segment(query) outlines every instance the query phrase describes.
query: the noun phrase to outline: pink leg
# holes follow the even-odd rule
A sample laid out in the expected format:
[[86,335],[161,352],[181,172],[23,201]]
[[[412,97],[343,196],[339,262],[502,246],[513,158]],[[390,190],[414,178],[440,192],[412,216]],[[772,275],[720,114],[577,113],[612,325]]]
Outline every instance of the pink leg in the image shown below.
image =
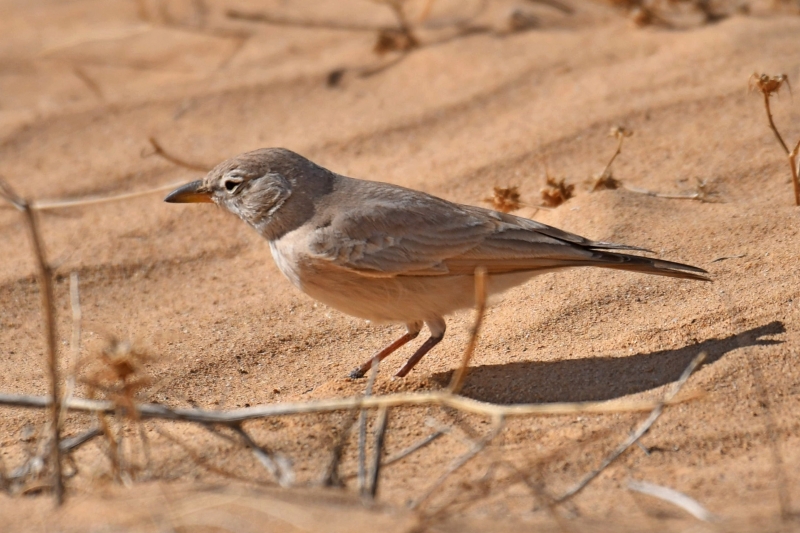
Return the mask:
[[433,320],[425,321],[431,333],[430,337],[411,357],[397,373],[396,377],[405,377],[421,359],[436,345],[443,339],[445,333],[446,327],[444,320],[440,317]]
[[422,323],[413,323],[407,325],[407,333],[376,354],[359,367],[351,372],[349,377],[355,379],[363,377],[371,368],[375,359],[381,361],[408,342],[416,338],[419,334]]
[[438,337],[431,336],[409,359],[401,369],[397,372],[396,377],[404,377],[422,358],[425,355],[437,344],[442,340],[443,334]]

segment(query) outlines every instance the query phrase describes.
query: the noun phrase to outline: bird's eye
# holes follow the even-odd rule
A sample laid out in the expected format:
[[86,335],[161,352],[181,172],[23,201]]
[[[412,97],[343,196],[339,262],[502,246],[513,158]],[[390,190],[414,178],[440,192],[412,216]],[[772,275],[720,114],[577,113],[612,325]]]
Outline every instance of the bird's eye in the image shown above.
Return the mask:
[[225,181],[224,185],[227,191],[232,192],[236,191],[235,190],[240,184],[241,186],[242,180],[240,179],[230,179]]

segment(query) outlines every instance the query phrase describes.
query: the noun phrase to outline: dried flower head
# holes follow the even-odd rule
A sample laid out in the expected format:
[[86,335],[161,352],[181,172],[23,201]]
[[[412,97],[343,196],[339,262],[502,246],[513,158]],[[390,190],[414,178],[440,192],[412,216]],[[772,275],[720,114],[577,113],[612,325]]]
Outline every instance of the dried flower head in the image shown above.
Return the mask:
[[609,136],[619,139],[630,137],[633,135],[633,131],[623,126],[618,125],[611,128],[609,132]]
[[135,394],[141,389],[152,383],[150,377],[146,375],[144,364],[151,358],[149,354],[133,345],[130,341],[122,340],[112,337],[96,356],[93,366],[86,378],[80,380],[90,388],[91,396],[95,396],[100,393],[127,410],[129,414],[135,416]]
[[409,31],[404,29],[382,29],[378,34],[376,42],[373,48],[374,53],[381,55],[391,52],[399,51],[400,52],[407,52],[419,46],[419,42],[415,36]]
[[758,90],[767,96],[771,96],[773,94],[777,94],[785,82],[791,94],[791,87],[789,83],[788,76],[785,74],[770,76],[766,74],[761,74],[753,73],[749,79],[748,86],[751,91]]
[[618,189],[621,185],[621,181],[613,177],[610,171],[608,171],[595,176],[592,181],[591,192],[595,192],[599,190],[611,190]]
[[507,213],[519,209],[523,204],[521,201],[521,197],[517,186],[502,187],[494,186],[492,196],[485,198],[484,201],[490,203],[495,210]]
[[564,179],[558,180],[548,175],[546,178],[546,186],[541,191],[541,195],[544,205],[548,207],[557,207],[574,196],[574,184],[566,184]]

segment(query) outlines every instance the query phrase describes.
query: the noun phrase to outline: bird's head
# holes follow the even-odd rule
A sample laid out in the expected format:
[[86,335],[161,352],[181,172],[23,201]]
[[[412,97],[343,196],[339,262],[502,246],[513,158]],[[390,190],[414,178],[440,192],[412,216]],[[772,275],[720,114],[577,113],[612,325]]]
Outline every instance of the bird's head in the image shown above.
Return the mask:
[[297,202],[291,206],[286,205],[298,183],[297,176],[303,176],[301,188],[315,188],[313,183],[306,183],[308,175],[321,168],[295,153],[284,149],[268,148],[245,153],[220,163],[206,175],[204,179],[191,182],[170,193],[164,200],[171,203],[215,203],[241,218],[268,239],[276,238],[295,225],[293,220],[304,214],[297,211],[305,211],[305,202]]

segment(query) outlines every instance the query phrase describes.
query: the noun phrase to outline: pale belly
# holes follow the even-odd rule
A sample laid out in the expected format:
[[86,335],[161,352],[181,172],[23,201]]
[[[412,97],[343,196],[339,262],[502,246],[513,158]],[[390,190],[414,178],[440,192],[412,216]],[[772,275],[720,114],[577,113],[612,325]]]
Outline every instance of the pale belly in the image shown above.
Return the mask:
[[[475,305],[474,276],[393,276],[381,277],[363,276],[348,270],[330,266],[325,263],[313,264],[282,243],[270,242],[271,250],[278,268],[300,290],[315,299],[344,313],[377,322],[396,322],[405,323],[430,320],[445,316],[460,309],[469,308]],[[514,286],[524,283],[542,271],[489,277],[488,288],[489,295],[496,295]]]

